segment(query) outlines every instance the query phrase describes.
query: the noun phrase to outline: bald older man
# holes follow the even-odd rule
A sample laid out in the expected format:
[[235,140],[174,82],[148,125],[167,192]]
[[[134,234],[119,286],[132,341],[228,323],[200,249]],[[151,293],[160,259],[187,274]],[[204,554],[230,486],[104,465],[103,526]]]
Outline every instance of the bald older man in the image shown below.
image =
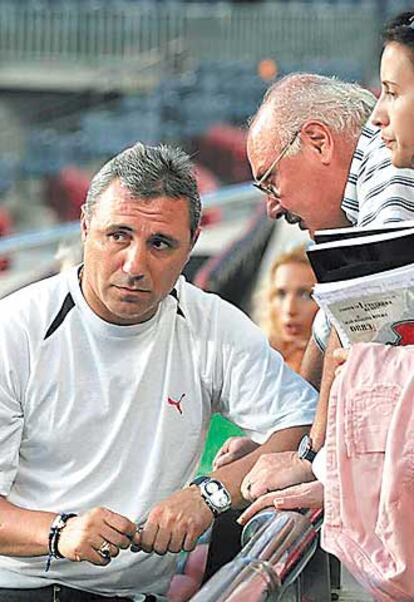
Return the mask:
[[295,74],[283,78],[269,89],[258,112],[251,122],[247,144],[247,150],[256,186],[266,194],[268,215],[273,218],[285,215],[289,222],[297,222],[302,229],[308,229],[312,235],[316,229],[345,226],[349,223],[341,207],[341,203],[353,154],[363,126],[373,109],[375,98],[370,92],[357,85],[326,77],[309,74]]
[[[279,80],[268,90],[258,111],[251,121],[247,144],[248,155],[256,186],[265,193],[268,216],[275,219],[283,216],[289,223],[297,223],[301,229],[308,229],[311,235],[318,229],[351,225],[376,226],[389,222],[414,219],[414,170],[393,168],[389,152],[382,142],[379,129],[367,122],[375,103],[374,95],[357,85],[318,75],[305,73],[289,75]],[[301,495],[306,494],[309,506],[313,504],[318,493],[309,482],[315,478],[309,461],[298,456],[297,451],[263,455],[243,481],[242,492],[245,498],[254,502],[242,517],[242,523],[261,508],[283,499],[282,507],[295,507],[296,491],[291,485],[304,483]],[[326,360],[319,404],[308,442],[316,450],[323,446],[329,393],[332,377],[332,353],[339,344],[334,332],[327,350],[330,327],[323,319],[318,319],[302,365],[301,374],[316,387],[320,387],[324,355]],[[221,531],[223,525],[219,524],[214,528],[213,549],[209,556],[208,577],[236,551],[237,542],[226,551]],[[237,440],[232,439],[220,450],[216,468],[240,456]]]
[[[291,223],[298,223],[301,228],[308,229],[311,236],[317,229],[340,227],[346,225],[371,226],[414,218],[414,170],[396,168],[391,165],[390,154],[381,140],[379,130],[368,123],[362,128],[373,107],[374,98],[371,93],[355,85],[312,74],[294,74],[280,80],[269,89],[258,112],[251,122],[248,139],[248,154],[256,184],[266,195],[268,215],[273,218],[284,216]],[[263,457],[245,478],[242,487],[243,494],[247,499],[254,500],[268,490],[279,490],[314,478],[309,460],[324,443],[329,392],[333,377],[332,353],[340,345],[335,333],[331,333],[330,341],[325,354],[325,364],[317,413],[309,436],[299,453],[271,454]],[[315,332],[306,353],[301,373],[318,388],[321,378],[324,346],[329,329],[325,329],[325,333]],[[270,504],[272,493],[263,496],[253,511]],[[252,511],[248,511],[243,520],[250,516]]]
[[[381,225],[388,222],[414,218],[414,170],[399,170],[391,165],[389,153],[381,141],[378,129],[369,124],[363,127],[373,109],[375,98],[371,93],[357,85],[313,74],[293,74],[279,80],[268,90],[257,113],[251,121],[248,138],[247,149],[256,186],[265,193],[268,215],[274,219],[283,216],[291,223],[298,223],[300,228],[309,230],[311,237],[317,229],[339,227],[347,225]],[[293,452],[289,454],[271,454],[264,457],[245,478],[242,488],[243,496],[252,501],[269,489],[281,489],[293,484],[314,478],[310,463]],[[327,405],[333,374],[332,352],[339,344],[333,333],[325,356],[325,365],[317,414],[307,443],[316,451],[324,442]],[[319,324],[306,352],[301,374],[319,388],[321,381],[322,367],[329,329],[320,319]]]

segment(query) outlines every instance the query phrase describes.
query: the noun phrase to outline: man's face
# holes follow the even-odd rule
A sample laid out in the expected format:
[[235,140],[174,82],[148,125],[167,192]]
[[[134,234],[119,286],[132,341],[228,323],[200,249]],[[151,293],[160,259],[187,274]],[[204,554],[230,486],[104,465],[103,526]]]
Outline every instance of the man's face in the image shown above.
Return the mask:
[[404,46],[394,42],[386,45],[381,62],[381,76],[382,90],[372,118],[373,122],[382,128],[382,137],[387,147],[392,151],[392,163],[397,167],[414,167],[414,68],[413,61],[414,55]]
[[132,198],[134,197],[115,179],[100,197],[90,217],[82,216],[82,231],[84,243],[84,264],[82,288],[86,301],[96,314],[108,322],[123,325],[137,324],[150,319],[155,313],[161,300],[169,294],[188,259],[193,244],[190,233],[189,207],[186,199],[173,199],[163,196],[149,200]]
[[[285,215],[287,220],[292,223],[298,222],[300,228],[309,230],[311,234],[318,229],[335,227],[346,225],[340,206],[342,198],[341,191],[345,185],[346,176],[333,173],[334,169],[329,169],[321,160],[321,153],[314,147],[302,140],[299,152],[292,156],[284,156],[270,173],[265,184],[271,184],[275,193],[266,197],[268,217],[275,219],[281,215]],[[254,179],[259,180],[268,169],[276,157],[283,149],[275,139],[274,130],[269,129],[269,124],[273,118],[265,105],[261,110],[249,133],[247,144],[247,152]],[[329,178],[341,177],[343,181],[339,191],[333,190]],[[302,133],[297,136],[301,139]]]

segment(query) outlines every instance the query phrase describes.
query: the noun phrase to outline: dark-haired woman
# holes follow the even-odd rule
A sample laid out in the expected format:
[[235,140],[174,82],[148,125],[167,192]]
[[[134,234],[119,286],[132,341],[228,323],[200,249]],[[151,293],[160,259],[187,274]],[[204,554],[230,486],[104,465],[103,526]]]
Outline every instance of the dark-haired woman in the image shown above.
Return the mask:
[[386,26],[383,33],[384,47],[381,62],[381,95],[376,106],[373,116],[373,122],[382,129],[382,138],[392,154],[392,162],[397,167],[414,167],[414,11],[403,13],[392,19]]

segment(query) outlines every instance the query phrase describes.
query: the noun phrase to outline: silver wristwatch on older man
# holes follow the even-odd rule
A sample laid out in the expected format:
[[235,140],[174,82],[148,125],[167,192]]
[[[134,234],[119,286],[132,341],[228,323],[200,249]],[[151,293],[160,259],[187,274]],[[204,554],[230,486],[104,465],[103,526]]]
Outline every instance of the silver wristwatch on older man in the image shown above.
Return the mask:
[[299,444],[297,452],[298,457],[301,459],[307,460],[312,463],[317,454],[317,453],[312,447],[312,441],[309,435],[305,434],[302,438]]

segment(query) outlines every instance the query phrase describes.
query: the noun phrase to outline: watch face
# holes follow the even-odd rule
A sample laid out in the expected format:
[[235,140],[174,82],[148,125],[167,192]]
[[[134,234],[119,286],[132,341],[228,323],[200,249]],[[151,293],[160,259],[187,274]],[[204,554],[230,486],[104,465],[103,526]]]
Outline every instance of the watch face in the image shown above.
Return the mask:
[[301,439],[300,444],[298,450],[298,454],[300,458],[304,458],[311,447],[311,443],[310,439],[308,435],[306,435]]
[[306,460],[312,463],[317,453],[312,449],[312,441],[309,435],[305,435],[300,442],[297,454],[299,459]]
[[208,497],[212,505],[219,510],[228,508],[231,502],[230,497],[228,493],[222,485],[216,480],[213,479],[204,484],[204,489],[205,493]]
[[212,480],[205,484],[205,491],[210,495],[212,495],[216,493],[220,488],[219,482]]

